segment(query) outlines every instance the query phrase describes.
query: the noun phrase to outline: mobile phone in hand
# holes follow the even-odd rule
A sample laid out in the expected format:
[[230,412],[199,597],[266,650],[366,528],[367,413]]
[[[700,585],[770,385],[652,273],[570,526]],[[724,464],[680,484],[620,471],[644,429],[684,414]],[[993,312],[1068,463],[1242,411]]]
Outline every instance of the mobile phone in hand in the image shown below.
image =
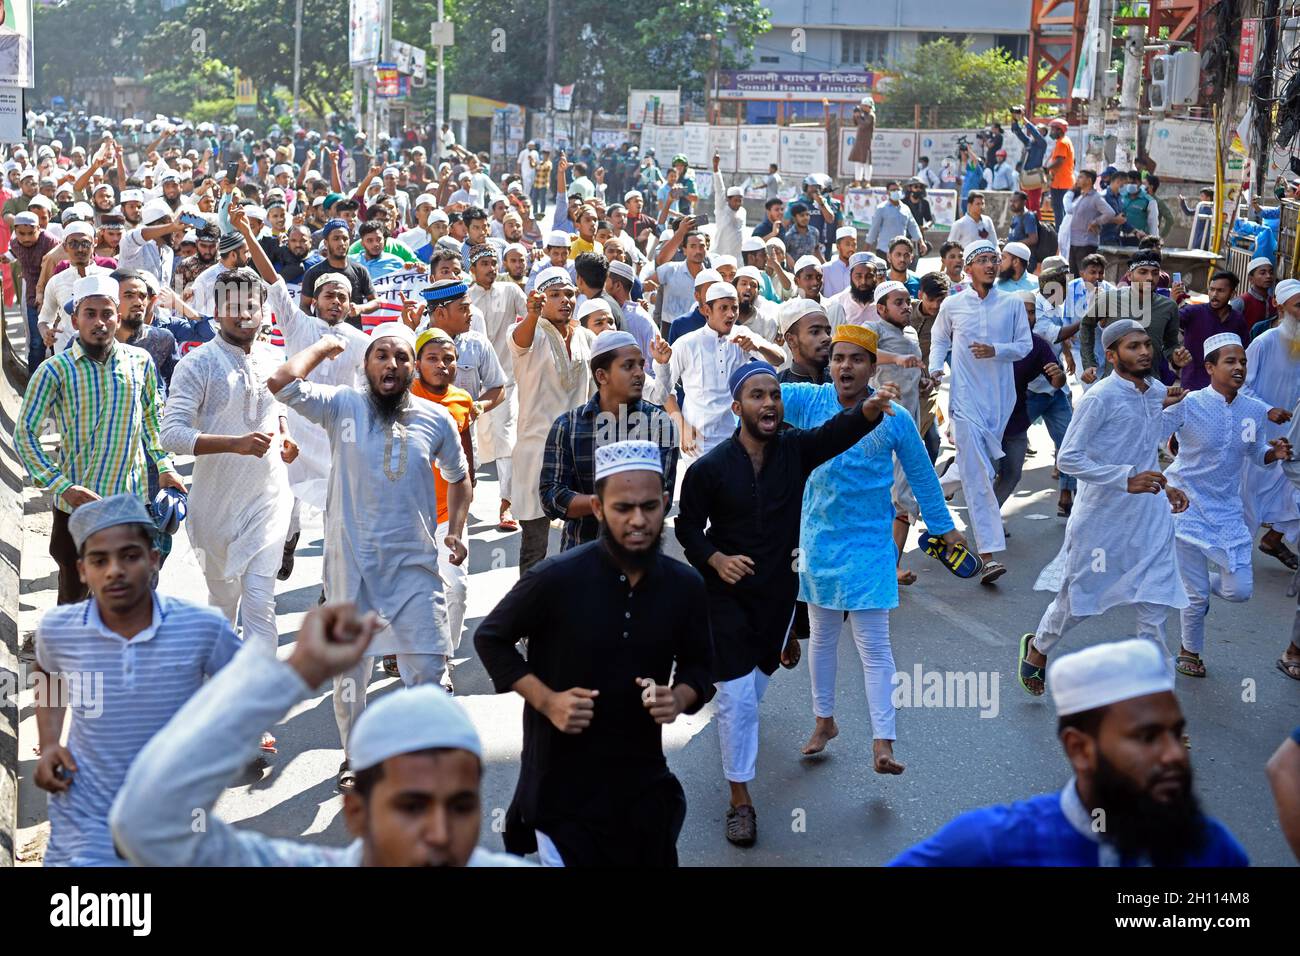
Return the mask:
[[179,221],[183,224],[191,228],[198,229],[203,229],[208,226],[208,222],[202,216],[188,212],[181,212],[178,217]]
[[225,175],[226,181],[232,184],[236,182],[239,174],[239,162],[236,160],[226,164]]

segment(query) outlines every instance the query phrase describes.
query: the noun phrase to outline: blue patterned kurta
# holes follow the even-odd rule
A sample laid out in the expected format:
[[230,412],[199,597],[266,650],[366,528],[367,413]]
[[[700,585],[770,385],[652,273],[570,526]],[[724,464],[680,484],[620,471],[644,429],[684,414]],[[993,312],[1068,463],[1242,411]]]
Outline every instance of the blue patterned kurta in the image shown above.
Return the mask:
[[[875,429],[847,451],[814,470],[804,490],[800,539],[800,600],[835,610],[890,609],[899,606],[895,551],[891,532],[895,511],[891,498],[895,454],[901,463],[930,533],[942,535],[955,527],[944,500],[939,483],[914,421],[905,408],[894,402],[894,416],[885,416]],[[814,428],[842,411],[834,384],[789,383],[782,385],[786,421],[798,428]]]

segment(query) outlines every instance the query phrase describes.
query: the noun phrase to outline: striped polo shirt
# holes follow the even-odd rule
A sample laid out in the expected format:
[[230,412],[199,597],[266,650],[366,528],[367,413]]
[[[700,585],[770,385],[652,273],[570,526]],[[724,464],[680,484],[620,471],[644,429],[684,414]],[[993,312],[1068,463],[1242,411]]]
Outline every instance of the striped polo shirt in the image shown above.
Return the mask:
[[[175,470],[162,447],[159,434],[163,397],[151,357],[143,349],[116,342],[104,363],[90,359],[78,338],[69,347],[38,366],[24,394],[15,436],[16,450],[36,486],[50,490],[58,509],[71,512],[60,496],[76,484],[105,497],[121,493],[147,495],[146,452],[163,474]],[[40,437],[47,419],[52,422],[62,438],[53,457],[41,447]]]
[[137,753],[201,687],[205,679],[225,665],[242,645],[231,626],[218,609],[155,593],[152,625],[128,641],[107,628],[101,620],[95,599],[53,608],[42,619],[35,638],[36,661],[47,674],[61,679],[62,699],[73,717],[67,747],[79,767],[67,792],[49,795],[50,839],[45,858],[45,865],[122,865],[114,850],[108,824],[109,809]]

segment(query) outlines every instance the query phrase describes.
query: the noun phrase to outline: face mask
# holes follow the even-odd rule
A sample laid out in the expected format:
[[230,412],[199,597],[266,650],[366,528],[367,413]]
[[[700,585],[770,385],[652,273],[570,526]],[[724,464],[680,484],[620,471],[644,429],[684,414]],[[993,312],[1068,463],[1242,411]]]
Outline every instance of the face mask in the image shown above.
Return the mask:
[[1125,194],[1130,195],[1136,195],[1138,191],[1139,187],[1134,184],[1129,184],[1124,187]]
[[900,201],[903,197],[902,191],[898,190],[894,190],[889,193],[889,198],[894,201]]

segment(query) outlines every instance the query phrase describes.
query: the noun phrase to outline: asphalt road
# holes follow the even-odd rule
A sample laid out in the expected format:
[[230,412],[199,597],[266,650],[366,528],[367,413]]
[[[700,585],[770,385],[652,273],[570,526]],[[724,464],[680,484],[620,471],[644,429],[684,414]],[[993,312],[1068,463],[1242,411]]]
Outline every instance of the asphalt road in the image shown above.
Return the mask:
[[[919,574],[890,621],[898,671],[974,672],[985,688],[983,699],[964,706],[917,706],[899,711],[897,756],[908,767],[901,777],[877,776],[870,768],[870,726],[858,656],[847,634],[841,639],[836,717],[842,731],[823,756],[805,759],[798,753],[813,724],[806,658],[795,671],[777,671],[764,699],[758,776],[752,787],[759,818],[759,844],[750,850],[734,849],[722,836],[727,800],[711,706],[669,727],[664,739],[671,767],[685,786],[689,808],[678,851],[685,865],[878,865],[966,809],[1059,789],[1069,772],[1057,740],[1051,699],[1027,696],[1015,678],[1018,636],[1033,628],[1051,595],[1032,589],[1037,574],[1060,547],[1065,521],[1056,517],[1050,439],[1036,425],[1022,488],[1005,508],[1010,537],[1003,561],[1010,570],[993,589],[958,580],[911,545],[904,562]],[[1198,793],[1206,807],[1238,836],[1257,865],[1294,863],[1280,835],[1262,766],[1300,717],[1300,686],[1273,668],[1289,636],[1296,602],[1285,594],[1290,575],[1272,559],[1257,555],[1255,596],[1245,605],[1212,604],[1208,623],[1207,680],[1179,679],[1179,695],[1188,718]],[[233,781],[216,808],[221,818],[270,834],[341,845],[347,840],[334,781],[341,756],[328,693],[304,700],[275,729],[281,752],[258,778]],[[467,631],[456,673],[457,693],[486,742],[483,843],[500,847],[499,829],[517,778],[521,700],[513,694],[495,695],[473,651],[472,630],[517,578],[518,535],[495,531],[496,487],[489,468],[481,476],[472,513]],[[322,561],[319,520],[306,522],[294,575],[276,589],[282,658],[289,653],[297,625],[319,594]],[[21,627],[29,634],[54,597],[53,565],[46,554],[49,511],[33,496],[28,503]],[[45,795],[31,784],[36,737],[30,693],[22,698],[19,844],[25,862],[38,862],[43,842]],[[201,576],[183,532],[160,578],[162,591],[205,602]],[[1067,637],[1063,651],[1133,634],[1134,616],[1122,609],[1092,621]],[[380,695],[397,682],[377,668],[370,692]],[[665,549],[681,556],[670,530]]]

